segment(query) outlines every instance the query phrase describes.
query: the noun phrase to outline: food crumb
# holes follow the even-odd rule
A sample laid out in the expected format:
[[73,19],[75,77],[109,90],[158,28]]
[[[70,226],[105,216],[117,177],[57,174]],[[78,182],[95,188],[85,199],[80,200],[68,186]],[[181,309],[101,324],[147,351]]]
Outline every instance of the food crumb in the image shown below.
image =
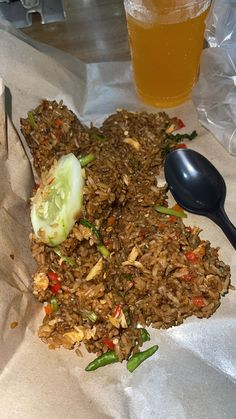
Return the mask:
[[12,323],[11,321],[10,327],[11,329],[15,329],[18,325],[18,322],[17,321],[13,321]]
[[83,357],[83,355],[80,349],[78,347],[75,351],[76,355],[79,357]]

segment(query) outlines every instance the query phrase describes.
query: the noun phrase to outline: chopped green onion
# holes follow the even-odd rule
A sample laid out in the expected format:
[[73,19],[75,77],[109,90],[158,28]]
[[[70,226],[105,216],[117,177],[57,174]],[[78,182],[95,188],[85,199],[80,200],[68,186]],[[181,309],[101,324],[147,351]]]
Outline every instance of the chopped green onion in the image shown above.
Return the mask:
[[95,235],[96,235],[99,240],[99,243],[97,244],[97,248],[104,257],[107,258],[110,256],[110,252],[109,251],[105,246],[103,243],[100,231],[93,225],[95,224],[93,224],[87,220],[83,219],[81,219],[80,222],[83,226],[90,228]]
[[58,307],[59,309],[57,300],[55,297],[51,299],[50,302],[53,312],[56,312],[58,309]]
[[183,212],[185,211],[179,211],[173,210],[173,209],[158,205],[156,205],[153,207],[157,212],[161,213],[178,217],[182,218],[186,218],[187,216],[188,215]]
[[61,260],[66,262],[67,264],[73,268],[78,268],[78,266],[76,262],[71,258],[63,255],[62,254],[59,248],[58,247],[54,247],[53,250],[61,259]]
[[28,120],[32,128],[35,128],[35,120],[32,112],[30,110],[28,113]]
[[82,167],[84,167],[95,160],[96,160],[96,156],[92,153],[87,154],[89,155],[81,156],[83,157],[79,158],[79,161]]
[[84,319],[87,319],[94,323],[95,321],[96,323],[97,317],[97,316],[95,312],[93,311],[86,310],[82,310],[81,312]]
[[108,258],[110,256],[110,252],[109,251],[105,246],[103,243],[99,243],[97,246],[98,249],[102,255],[106,258]]
[[95,235],[96,235],[98,239],[101,239],[101,234],[97,228],[96,228],[94,224],[93,224],[87,220],[83,219],[80,219],[80,224],[81,224],[86,227],[90,228]]

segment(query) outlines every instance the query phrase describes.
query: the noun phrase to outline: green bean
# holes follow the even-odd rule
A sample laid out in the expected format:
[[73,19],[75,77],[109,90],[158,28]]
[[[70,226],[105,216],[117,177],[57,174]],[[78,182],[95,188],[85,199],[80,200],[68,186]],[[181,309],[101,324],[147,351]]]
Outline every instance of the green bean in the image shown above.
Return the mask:
[[140,330],[141,337],[143,342],[150,341],[150,335],[148,331],[146,329],[142,328],[138,330]]
[[115,351],[108,351],[95,359],[91,362],[89,363],[85,369],[85,371],[93,371],[101,367],[114,363],[118,362],[119,360],[118,356]]
[[154,205],[154,210],[160,213],[161,213],[178,217],[182,218],[186,218],[187,216],[188,215],[183,212],[185,211],[178,211],[171,208],[166,207],[159,205]]
[[127,363],[127,369],[131,372],[132,372],[143,362],[154,354],[158,349],[158,345],[153,345],[155,346],[151,347],[145,351],[137,353],[132,356]]

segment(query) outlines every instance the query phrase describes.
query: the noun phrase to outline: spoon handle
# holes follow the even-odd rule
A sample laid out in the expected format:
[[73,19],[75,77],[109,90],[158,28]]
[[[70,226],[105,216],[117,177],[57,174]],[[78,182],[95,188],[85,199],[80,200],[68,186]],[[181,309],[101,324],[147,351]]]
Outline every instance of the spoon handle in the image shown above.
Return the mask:
[[234,248],[236,249],[236,229],[229,219],[224,209],[225,208],[221,208],[213,214],[212,214],[208,217],[217,224],[222,230],[225,234],[228,239],[231,243]]

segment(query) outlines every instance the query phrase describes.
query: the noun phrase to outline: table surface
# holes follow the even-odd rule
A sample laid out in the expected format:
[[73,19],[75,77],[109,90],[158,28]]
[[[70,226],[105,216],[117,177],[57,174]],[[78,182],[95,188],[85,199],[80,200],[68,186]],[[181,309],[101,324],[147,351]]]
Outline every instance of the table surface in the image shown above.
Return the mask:
[[65,0],[65,6],[66,18],[65,22],[58,22],[42,25],[38,16],[33,16],[33,23],[31,27],[25,28],[22,30],[33,39],[63,50],[87,62],[116,61],[129,60],[130,56],[123,0]]

